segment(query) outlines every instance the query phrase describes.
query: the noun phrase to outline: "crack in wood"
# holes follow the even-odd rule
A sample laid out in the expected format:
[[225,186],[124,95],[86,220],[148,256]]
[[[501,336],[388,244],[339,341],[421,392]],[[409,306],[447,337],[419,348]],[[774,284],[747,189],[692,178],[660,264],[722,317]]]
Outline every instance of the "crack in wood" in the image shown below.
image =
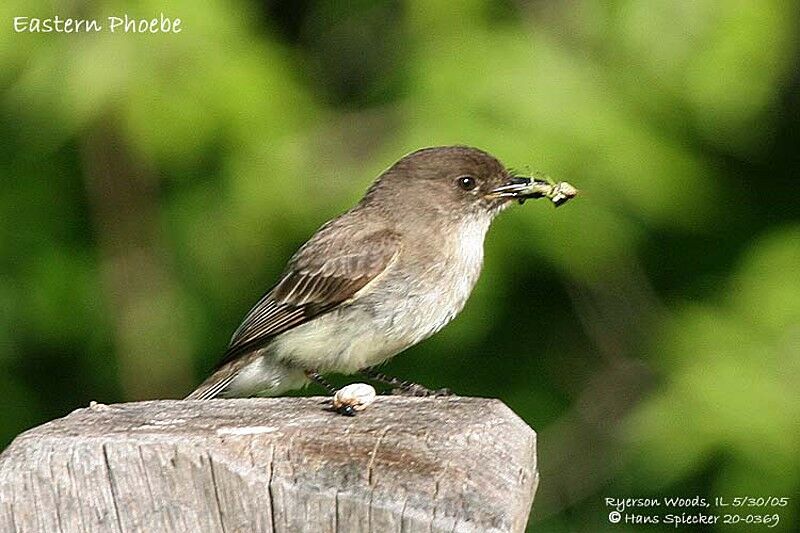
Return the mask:
[[118,530],[122,533],[124,530],[121,517],[118,506],[115,483],[113,479],[108,453],[107,444],[102,444],[102,453],[106,469],[107,480],[110,488],[111,500],[112,501],[114,514],[117,522]]
[[276,510],[274,490],[273,486],[274,472],[275,444],[273,444],[271,448],[270,459],[268,464],[269,468],[269,477],[267,483],[268,494],[270,506],[270,513],[272,532],[277,533],[276,518]]
[[224,507],[221,502],[218,490],[218,486],[214,469],[214,463],[210,453],[206,454],[209,464],[209,468],[214,495],[215,500],[219,517],[220,526],[223,533],[226,533],[226,530],[224,514]]
[[383,430],[379,435],[375,443],[371,453],[369,461],[367,465],[367,475],[368,483],[370,487],[374,486],[373,477],[373,469],[377,454],[379,448],[381,443],[388,432],[394,426],[388,425]]

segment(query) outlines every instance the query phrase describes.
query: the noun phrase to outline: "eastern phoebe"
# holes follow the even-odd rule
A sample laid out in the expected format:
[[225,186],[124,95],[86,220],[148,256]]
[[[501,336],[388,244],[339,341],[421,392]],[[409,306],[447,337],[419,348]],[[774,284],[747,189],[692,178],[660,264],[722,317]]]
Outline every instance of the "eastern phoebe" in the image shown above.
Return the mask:
[[[256,303],[234,334],[217,370],[186,399],[208,399],[218,397],[274,396],[302,386],[312,378],[330,389],[318,373],[333,372],[347,374],[361,372],[400,387],[413,394],[429,394],[427,389],[376,373],[372,368],[440,330],[462,310],[481,272],[484,238],[493,218],[514,200],[546,196],[558,204],[563,202],[564,190],[553,188],[543,181],[512,175],[495,157],[475,148],[455,146],[422,149],[403,157],[378,178],[355,207],[327,223],[292,257],[280,282]],[[569,187],[566,200],[575,194]]]

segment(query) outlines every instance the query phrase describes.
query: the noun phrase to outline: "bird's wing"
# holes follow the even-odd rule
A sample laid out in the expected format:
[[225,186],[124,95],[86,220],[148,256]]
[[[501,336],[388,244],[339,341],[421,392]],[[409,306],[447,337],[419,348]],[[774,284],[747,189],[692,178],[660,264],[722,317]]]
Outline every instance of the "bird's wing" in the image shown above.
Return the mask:
[[254,306],[234,334],[227,350],[217,368],[222,366],[238,356],[263,346],[267,340],[328,311],[337,305],[352,298],[364,287],[386,269],[399,250],[399,237],[391,231],[384,230],[344,242],[340,237],[334,238],[323,232],[303,246],[293,258],[286,273],[279,283]]

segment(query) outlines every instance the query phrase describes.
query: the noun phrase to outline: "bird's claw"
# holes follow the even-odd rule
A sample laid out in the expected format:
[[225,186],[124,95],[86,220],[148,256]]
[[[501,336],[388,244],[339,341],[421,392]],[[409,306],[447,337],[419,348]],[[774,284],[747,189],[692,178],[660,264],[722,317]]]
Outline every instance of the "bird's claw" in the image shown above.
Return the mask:
[[434,390],[428,389],[420,385],[414,383],[398,388],[392,389],[392,394],[395,395],[413,397],[441,397],[453,395],[452,390],[445,388]]

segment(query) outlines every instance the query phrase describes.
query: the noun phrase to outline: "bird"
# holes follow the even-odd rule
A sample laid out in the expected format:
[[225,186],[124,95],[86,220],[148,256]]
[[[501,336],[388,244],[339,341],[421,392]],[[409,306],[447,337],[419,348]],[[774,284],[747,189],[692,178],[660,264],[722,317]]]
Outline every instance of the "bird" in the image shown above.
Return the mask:
[[325,373],[360,374],[397,386],[400,392],[423,396],[447,391],[432,391],[420,385],[384,375],[375,367],[439,331],[463,309],[481,273],[484,256],[484,240],[493,218],[514,202],[542,196],[542,181],[516,175],[489,153],[469,146],[442,146],[421,149],[405,155],[381,174],[353,208],[324,224],[291,258],[281,278],[247,313],[211,375],[185,399],[200,400],[222,397],[276,396],[316,381],[330,393],[336,392],[321,375]]

